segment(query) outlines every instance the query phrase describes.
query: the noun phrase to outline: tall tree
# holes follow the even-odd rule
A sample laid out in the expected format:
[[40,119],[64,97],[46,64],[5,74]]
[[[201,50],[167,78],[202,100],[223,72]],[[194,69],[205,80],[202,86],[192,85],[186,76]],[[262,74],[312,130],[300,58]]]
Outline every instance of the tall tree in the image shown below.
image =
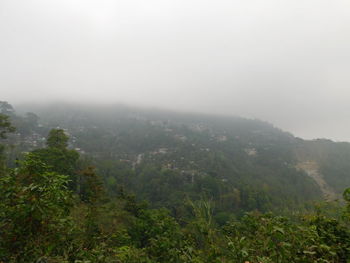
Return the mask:
[[13,107],[12,106],[12,105],[5,101],[0,101],[0,113],[6,115],[10,116],[14,115],[14,111],[15,112]]
[[[8,116],[4,115],[5,114],[0,114],[0,139],[4,139],[7,137],[7,133],[9,133],[15,131],[15,128],[12,126]],[[4,173],[5,169],[5,154],[4,156],[5,147],[4,145],[0,143],[0,175]]]
[[88,203],[92,204],[96,204],[101,201],[101,200],[105,194],[105,192],[102,180],[96,173],[94,167],[90,166],[89,166],[81,172],[82,179],[81,192],[81,196],[82,200]]
[[70,184],[69,185],[72,190],[76,190],[77,184],[77,179],[78,163],[79,155],[77,151],[68,149],[67,147],[69,138],[62,129],[52,129],[49,133],[47,141],[47,148],[39,149],[32,152],[43,162],[49,166],[52,171],[60,174],[69,175]]
[[47,140],[47,146],[50,148],[54,148],[63,149],[67,148],[68,144],[69,137],[66,135],[63,129],[52,129],[49,133]]
[[14,130],[16,129],[12,126],[8,116],[4,114],[0,113],[0,139],[5,139],[7,134],[8,133],[16,131]]

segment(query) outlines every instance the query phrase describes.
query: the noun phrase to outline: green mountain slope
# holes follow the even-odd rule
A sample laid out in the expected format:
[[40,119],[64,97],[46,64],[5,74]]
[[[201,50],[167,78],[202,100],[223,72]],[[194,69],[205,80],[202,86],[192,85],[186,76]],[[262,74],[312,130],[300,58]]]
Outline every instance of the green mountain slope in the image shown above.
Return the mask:
[[[49,129],[59,127],[64,128],[71,138],[70,146],[91,159],[103,178],[108,189],[112,193],[117,194],[121,186],[137,193],[139,198],[148,200],[156,207],[164,206],[172,209],[174,213],[183,213],[179,204],[186,198],[196,199],[209,198],[215,201],[217,213],[237,212],[257,209],[263,211],[300,207],[310,201],[322,199],[326,189],[332,194],[327,197],[335,198],[346,186],[350,185],[350,178],[347,173],[350,162],[350,144],[322,140],[306,141],[278,129],[266,122],[233,117],[178,113],[165,111],[133,108],[122,106],[96,106],[56,104],[56,105],[19,108],[23,111],[33,111],[41,118],[37,127],[32,129],[38,138],[36,145],[46,136]],[[318,179],[302,165],[312,161],[317,167],[317,176],[322,179],[323,187]],[[26,136],[20,140],[29,141],[34,141]]]

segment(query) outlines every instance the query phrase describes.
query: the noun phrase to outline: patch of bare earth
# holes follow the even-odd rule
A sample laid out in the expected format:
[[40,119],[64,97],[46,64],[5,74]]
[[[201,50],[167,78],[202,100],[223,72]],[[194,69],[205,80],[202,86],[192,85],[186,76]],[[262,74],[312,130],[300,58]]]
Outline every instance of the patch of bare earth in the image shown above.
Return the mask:
[[337,196],[335,192],[325,181],[323,177],[319,172],[319,167],[316,161],[306,161],[305,162],[301,162],[295,167],[298,169],[303,171],[315,181],[319,187],[322,192],[325,199],[329,201],[337,199]]

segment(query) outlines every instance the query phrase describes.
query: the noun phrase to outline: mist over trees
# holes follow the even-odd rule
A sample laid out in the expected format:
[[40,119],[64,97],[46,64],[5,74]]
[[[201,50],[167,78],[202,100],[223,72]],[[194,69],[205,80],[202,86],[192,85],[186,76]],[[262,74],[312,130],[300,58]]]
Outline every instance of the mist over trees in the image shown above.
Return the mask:
[[[346,173],[338,170],[347,168],[346,154],[350,149],[348,144],[325,141],[303,141],[262,121],[214,116],[184,114],[117,107],[105,109],[66,107],[52,108],[21,116],[12,108],[10,116],[0,115],[3,121],[0,126],[3,131],[0,178],[0,260],[10,262],[160,262],[346,262],[350,259],[349,190],[340,189],[337,183],[332,184],[332,172],[335,180],[348,180]],[[337,197],[346,203],[332,202],[307,168],[324,174],[324,180]],[[338,154],[337,165],[331,166]],[[19,124],[15,131],[12,122]]]
[[350,263],[350,73],[350,0],[315,0],[301,1],[279,0],[250,1],[176,0],[25,0],[0,0],[0,263],[310,263]]

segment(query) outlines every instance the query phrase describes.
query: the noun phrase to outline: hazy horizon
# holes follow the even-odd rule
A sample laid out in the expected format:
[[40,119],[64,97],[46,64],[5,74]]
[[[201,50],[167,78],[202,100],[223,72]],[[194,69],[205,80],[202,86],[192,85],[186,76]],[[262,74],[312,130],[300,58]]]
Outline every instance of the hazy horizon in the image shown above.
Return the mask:
[[268,120],[255,117],[238,115],[231,114],[225,113],[216,113],[210,112],[180,109],[174,109],[170,108],[153,106],[141,105],[135,105],[128,103],[113,102],[107,103],[101,103],[94,101],[87,102],[67,101],[55,101],[39,102],[35,103],[31,102],[25,102],[13,104],[9,103],[15,108],[17,114],[23,115],[27,112],[31,112],[39,114],[40,118],[40,112],[43,112],[43,110],[47,109],[51,110],[57,107],[59,108],[66,107],[75,107],[72,109],[82,109],[91,108],[88,110],[94,109],[98,110],[102,110],[111,109],[109,110],[127,109],[139,111],[152,112],[160,112],[172,114],[169,116],[173,116],[173,114],[186,114],[195,116],[197,115],[202,116],[200,115],[211,117],[238,118],[243,118],[249,120],[256,120],[266,122],[283,131],[290,133],[296,137],[306,140],[313,140],[322,139],[331,140],[335,142],[350,142],[346,140],[338,140],[333,138],[325,137],[304,137],[294,133],[291,131],[283,128]]
[[72,103],[115,103],[180,111],[231,115],[264,120],[299,137],[307,139],[326,138],[338,141],[350,141],[350,2],[345,0],[318,0],[300,1],[272,0],[260,1],[256,0],[238,1],[189,0],[185,1],[153,0],[148,1],[134,0],[63,0],[59,1],[45,0],[2,0],[0,4],[0,99],[15,105],[34,102],[45,103],[64,101]]

